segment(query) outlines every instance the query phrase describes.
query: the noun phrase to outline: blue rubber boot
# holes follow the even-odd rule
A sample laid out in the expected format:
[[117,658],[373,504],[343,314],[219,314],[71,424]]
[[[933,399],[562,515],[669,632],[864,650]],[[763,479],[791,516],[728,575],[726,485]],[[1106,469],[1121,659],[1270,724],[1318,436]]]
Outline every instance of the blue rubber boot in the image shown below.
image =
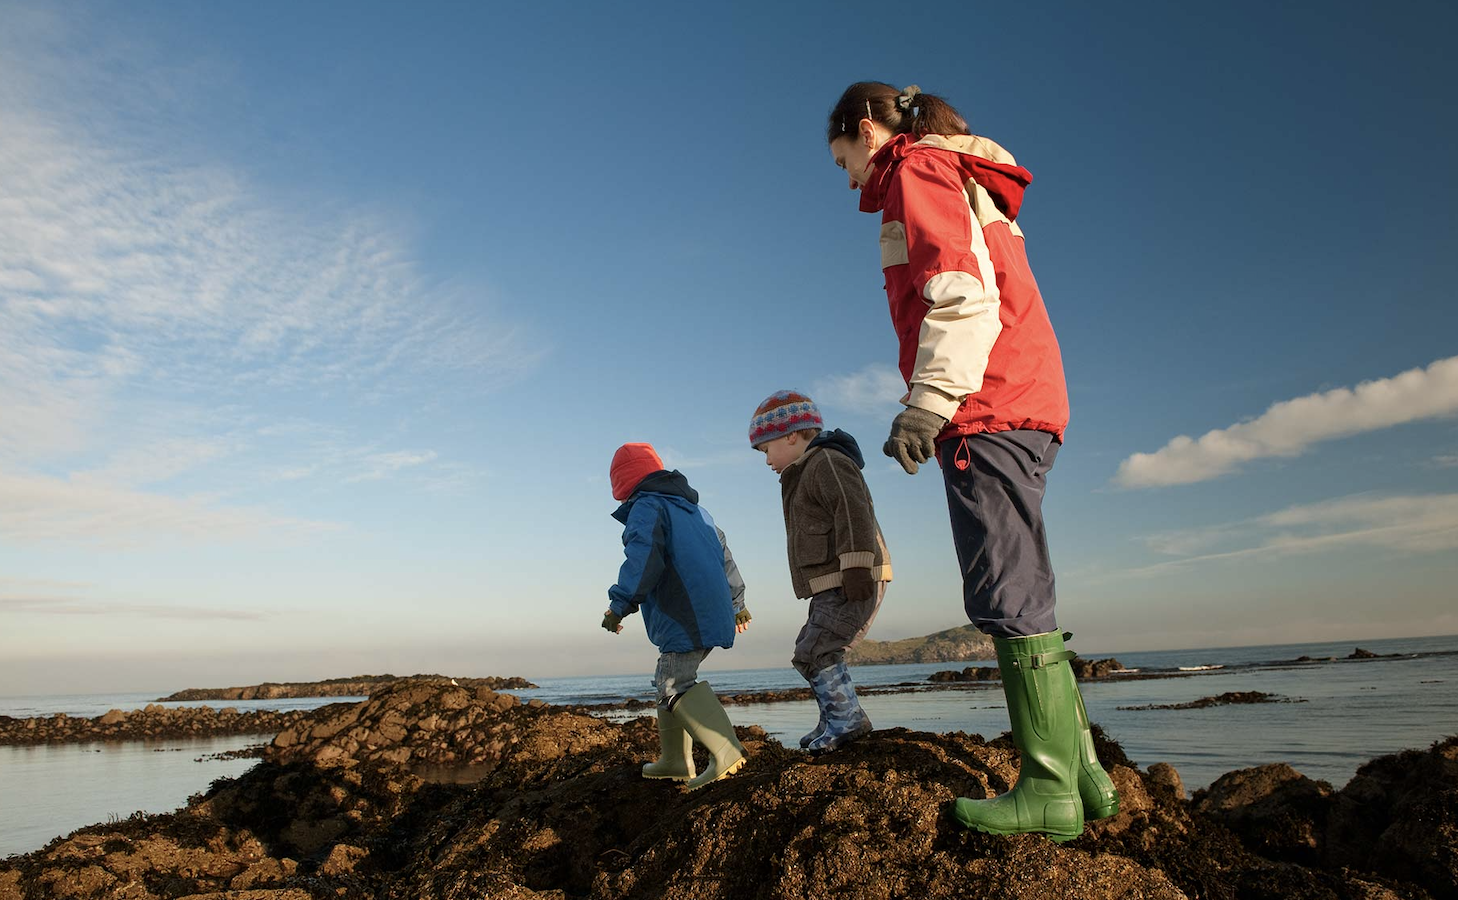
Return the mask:
[[810,732],[802,736],[799,740],[799,746],[803,749],[808,748],[809,744],[824,733],[826,725],[825,707],[819,692],[813,690],[812,685],[812,693],[815,698],[819,712],[819,716],[817,724]]
[[873,730],[872,723],[860,705],[844,660],[819,671],[811,682],[812,689],[820,701],[825,714],[826,727],[823,732],[808,743],[806,749],[812,753],[821,753],[835,750]]

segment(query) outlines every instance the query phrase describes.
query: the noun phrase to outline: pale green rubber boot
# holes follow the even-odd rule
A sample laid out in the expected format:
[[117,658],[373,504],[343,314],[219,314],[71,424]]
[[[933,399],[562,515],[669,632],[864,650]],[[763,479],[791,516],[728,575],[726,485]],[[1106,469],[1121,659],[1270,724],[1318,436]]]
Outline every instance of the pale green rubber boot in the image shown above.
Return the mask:
[[1061,631],[1011,639],[994,638],[1015,743],[1021,754],[1019,778],[1011,791],[988,800],[956,799],[952,813],[967,828],[1000,835],[1042,832],[1058,843],[1078,837],[1083,832],[1084,818],[1079,786],[1083,730],[1078,710],[1080,700],[1069,661],[1076,655],[1065,649]]
[[692,739],[706,748],[711,756],[706,770],[688,781],[685,786],[690,792],[739,771],[746,761],[745,750],[738,740],[728,717],[709,684],[701,681],[675,699],[671,711],[681,722]]
[[695,777],[696,771],[692,756],[692,740],[682,723],[671,710],[659,707],[657,713],[657,722],[660,741],[660,755],[656,761],[644,764],[642,768],[643,777],[647,779],[670,779],[678,781],[686,781]]

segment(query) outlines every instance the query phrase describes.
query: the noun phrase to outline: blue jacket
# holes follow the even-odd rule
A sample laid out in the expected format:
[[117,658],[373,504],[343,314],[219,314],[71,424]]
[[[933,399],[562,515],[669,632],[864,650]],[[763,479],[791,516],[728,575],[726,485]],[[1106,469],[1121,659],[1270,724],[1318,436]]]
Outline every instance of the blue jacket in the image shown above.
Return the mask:
[[611,610],[622,618],[641,608],[648,638],[663,652],[682,652],[734,645],[736,611],[743,608],[744,586],[723,536],[707,512],[697,505],[698,494],[678,471],[660,471],[647,476],[612,516],[625,525],[623,536],[625,558],[616,584],[608,589]]

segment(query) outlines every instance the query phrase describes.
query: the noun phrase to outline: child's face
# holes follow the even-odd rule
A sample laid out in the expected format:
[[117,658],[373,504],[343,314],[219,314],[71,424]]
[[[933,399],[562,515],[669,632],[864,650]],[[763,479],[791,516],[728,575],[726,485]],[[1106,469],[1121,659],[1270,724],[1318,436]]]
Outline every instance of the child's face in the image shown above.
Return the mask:
[[805,432],[793,432],[787,435],[760,444],[757,448],[766,455],[766,462],[777,474],[782,473],[785,468],[800,458],[808,444]]

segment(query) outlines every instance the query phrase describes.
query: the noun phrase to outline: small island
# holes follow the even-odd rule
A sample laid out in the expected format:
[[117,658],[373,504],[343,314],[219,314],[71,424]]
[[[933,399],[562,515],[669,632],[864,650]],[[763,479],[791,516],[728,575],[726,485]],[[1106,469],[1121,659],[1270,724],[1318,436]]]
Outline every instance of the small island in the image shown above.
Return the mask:
[[420,674],[409,676],[396,676],[392,674],[364,675],[310,682],[263,683],[251,686],[216,688],[188,688],[158,699],[158,702],[229,700],[259,700],[351,696],[367,696],[378,689],[402,680],[448,683],[471,689],[484,688],[491,690],[536,688],[536,685],[520,677],[453,678],[436,674]]

